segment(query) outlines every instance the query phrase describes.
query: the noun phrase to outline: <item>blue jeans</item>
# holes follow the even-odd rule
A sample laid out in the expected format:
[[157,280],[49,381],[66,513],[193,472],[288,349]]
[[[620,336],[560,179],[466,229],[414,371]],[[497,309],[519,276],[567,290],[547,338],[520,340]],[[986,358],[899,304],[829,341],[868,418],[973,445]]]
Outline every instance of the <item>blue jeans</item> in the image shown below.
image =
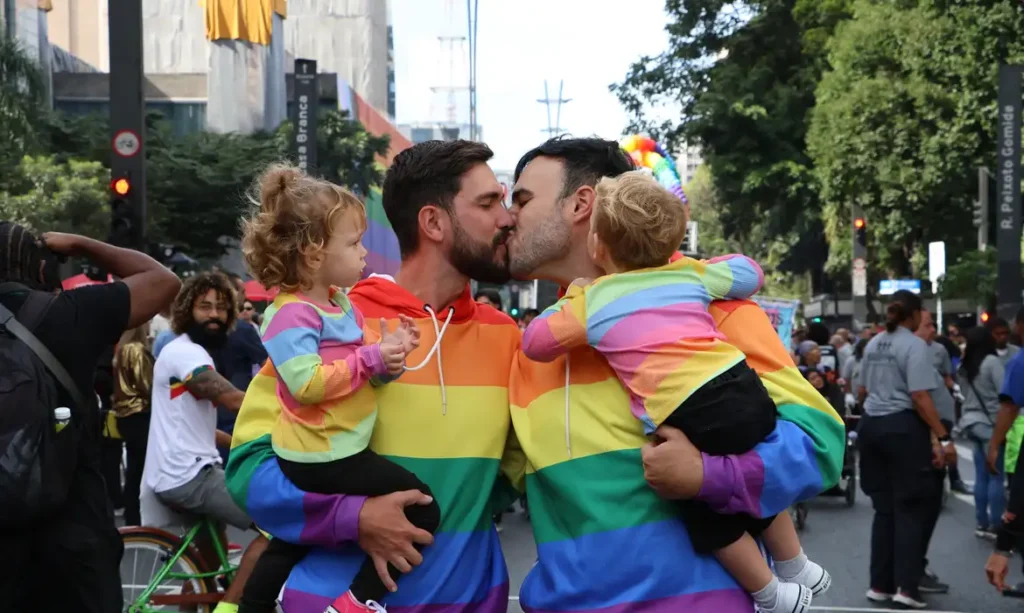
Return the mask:
[[988,445],[987,441],[983,441],[972,438],[973,450],[973,460],[975,467],[975,476],[974,493],[977,525],[984,528],[996,528],[1001,525],[1001,519],[1005,505],[1005,495],[1003,469],[1004,455],[1004,449],[1000,449],[996,465],[999,474],[990,473],[987,466],[986,459]]

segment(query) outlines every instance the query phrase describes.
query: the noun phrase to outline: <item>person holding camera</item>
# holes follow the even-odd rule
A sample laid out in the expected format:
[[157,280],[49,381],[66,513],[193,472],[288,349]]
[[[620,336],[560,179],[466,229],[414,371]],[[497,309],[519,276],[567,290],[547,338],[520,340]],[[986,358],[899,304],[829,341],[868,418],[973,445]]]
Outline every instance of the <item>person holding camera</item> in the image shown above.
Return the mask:
[[[123,549],[101,471],[101,425],[92,382],[100,356],[116,343],[124,330],[144,324],[173,300],[181,284],[173,273],[145,254],[73,234],[49,233],[39,238],[17,223],[0,222],[0,465],[4,466],[0,484],[0,611],[75,611],[79,613],[114,613],[123,610],[119,566]],[[66,257],[85,258],[119,280],[60,292],[59,263]]]

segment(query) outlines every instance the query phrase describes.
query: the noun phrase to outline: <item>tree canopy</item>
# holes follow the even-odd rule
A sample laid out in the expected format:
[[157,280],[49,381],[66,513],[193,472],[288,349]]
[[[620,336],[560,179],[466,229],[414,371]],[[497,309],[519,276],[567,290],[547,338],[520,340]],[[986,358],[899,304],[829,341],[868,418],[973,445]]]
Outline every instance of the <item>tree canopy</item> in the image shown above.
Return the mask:
[[[611,86],[632,118],[628,130],[646,132],[676,151],[685,143],[701,147],[716,197],[722,233],[775,272],[810,273],[815,293],[848,289],[851,254],[851,203],[860,204],[868,221],[870,279],[921,276],[926,266],[927,242],[946,240],[951,267],[974,247],[970,204],[977,191],[977,167],[994,167],[997,77],[999,63],[1024,63],[1024,11],[1014,3],[992,0],[763,0],[739,2],[720,0],[667,0],[669,48],[657,57],[645,57],[633,64],[622,83]],[[679,113],[664,121],[666,107]]]

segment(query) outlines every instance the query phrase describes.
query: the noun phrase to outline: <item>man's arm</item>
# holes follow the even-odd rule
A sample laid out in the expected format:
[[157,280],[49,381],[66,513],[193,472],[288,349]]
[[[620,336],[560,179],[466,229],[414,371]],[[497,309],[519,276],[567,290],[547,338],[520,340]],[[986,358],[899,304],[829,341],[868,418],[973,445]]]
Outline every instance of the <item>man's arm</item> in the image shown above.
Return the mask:
[[183,382],[188,391],[198,398],[210,400],[215,404],[234,412],[239,411],[245,396],[245,392],[238,390],[225,378],[215,371],[213,365],[202,365],[192,370],[185,378]]
[[130,290],[130,314],[127,327],[134,328],[150,320],[173,300],[181,287],[181,282],[174,273],[149,256],[137,251],[117,247],[82,236],[62,233],[47,233],[42,237],[45,244],[55,252],[72,257],[83,257],[122,280]]
[[845,452],[846,432],[844,422],[828,402],[797,370],[767,316],[756,304],[748,301],[712,303],[711,312],[719,329],[731,343],[745,353],[749,365],[757,372],[776,405],[780,420],[774,433],[748,453],[732,456],[703,456],[703,484],[697,498],[724,512],[741,512],[760,517],[767,517],[781,512],[794,502],[812,497],[830,488],[838,482]]
[[1008,433],[1019,414],[1019,408],[1024,405],[1024,362],[1016,357],[1009,362],[1005,370],[999,396],[1001,402],[994,429],[993,435],[990,441],[990,450],[996,450],[1004,444]]
[[762,268],[753,260],[746,256],[734,254],[713,258],[702,264],[704,268],[702,278],[712,300],[736,300],[749,298],[762,288],[764,276]]
[[572,284],[568,289],[566,295],[533,320],[523,334],[521,347],[526,356],[535,361],[549,362],[577,347],[587,345],[586,312],[586,296],[584,288]]
[[325,364],[320,355],[320,335],[323,324],[319,312],[311,305],[301,302],[293,302],[284,305],[274,313],[266,325],[263,337],[264,346],[280,377],[295,400],[304,405],[340,400],[352,394],[374,377],[388,374],[379,343],[361,345],[342,359]]

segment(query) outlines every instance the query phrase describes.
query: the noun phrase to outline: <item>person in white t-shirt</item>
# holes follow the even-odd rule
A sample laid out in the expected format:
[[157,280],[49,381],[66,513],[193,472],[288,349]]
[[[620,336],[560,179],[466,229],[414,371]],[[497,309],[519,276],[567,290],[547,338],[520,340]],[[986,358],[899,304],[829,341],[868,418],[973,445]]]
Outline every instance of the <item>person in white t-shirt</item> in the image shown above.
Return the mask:
[[[175,510],[212,518],[244,530],[253,528],[251,518],[233,502],[227,489],[218,446],[230,447],[230,436],[217,430],[217,404],[237,413],[245,394],[217,373],[211,352],[217,353],[227,341],[227,332],[234,323],[237,312],[235,297],[228,279],[223,274],[207,272],[192,277],[184,285],[173,305],[172,328],[179,336],[167,344],[158,357],[154,366],[152,408],[144,480],[160,501]],[[214,613],[235,613],[246,580],[268,541],[260,535],[250,545],[244,554],[237,574]],[[212,567],[218,566],[211,547],[200,546],[201,551]]]

